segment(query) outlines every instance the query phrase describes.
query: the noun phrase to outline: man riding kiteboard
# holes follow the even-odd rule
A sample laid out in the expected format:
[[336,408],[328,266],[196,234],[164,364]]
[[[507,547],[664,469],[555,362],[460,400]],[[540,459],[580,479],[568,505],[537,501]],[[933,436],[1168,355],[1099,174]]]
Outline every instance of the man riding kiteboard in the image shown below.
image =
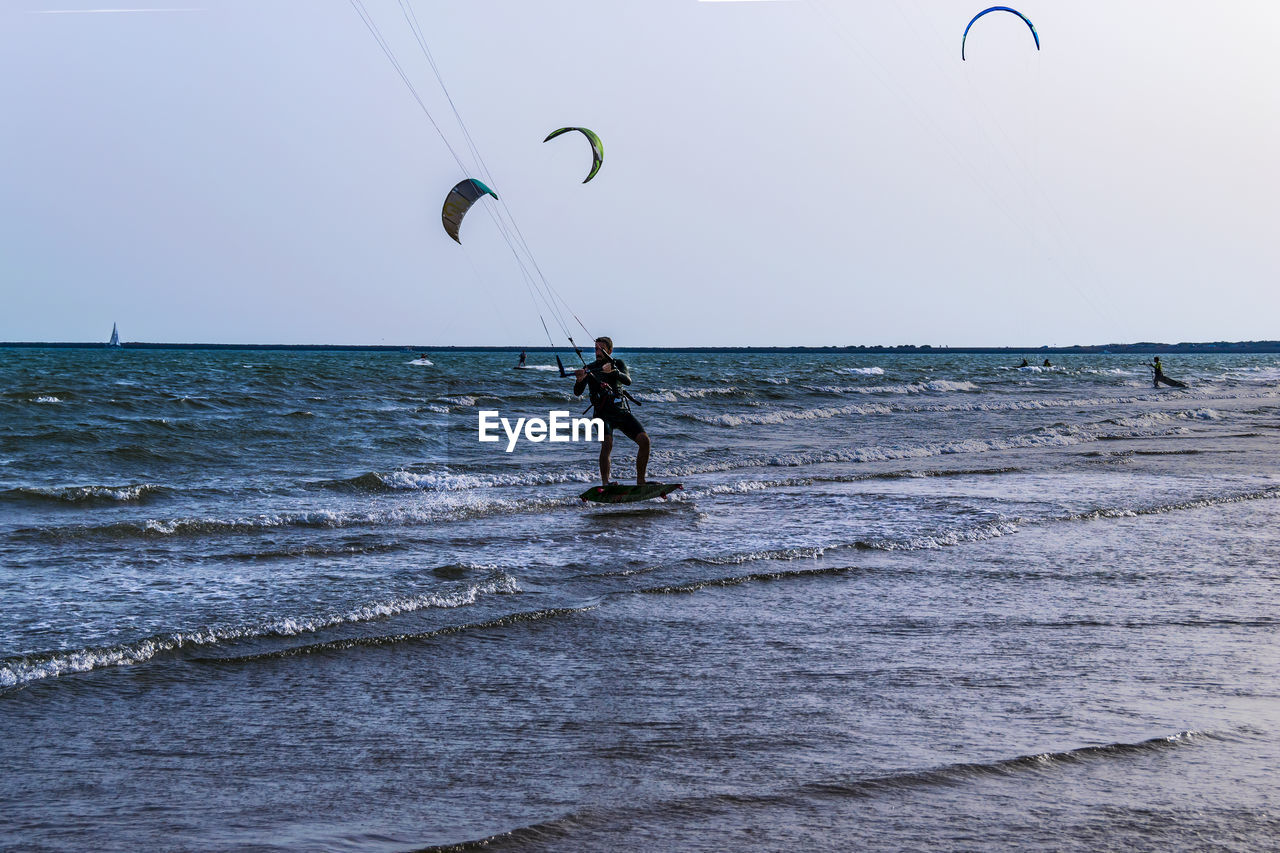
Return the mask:
[[596,360],[575,372],[574,395],[580,397],[584,390],[589,390],[594,416],[604,421],[605,432],[599,458],[599,464],[602,483],[607,487],[610,482],[611,455],[614,429],[619,430],[637,443],[636,473],[638,486],[644,484],[650,449],[650,440],[642,425],[629,409],[630,396],[621,386],[630,385],[632,381],[624,361],[612,358],[613,342],[609,337],[603,336],[595,340]]

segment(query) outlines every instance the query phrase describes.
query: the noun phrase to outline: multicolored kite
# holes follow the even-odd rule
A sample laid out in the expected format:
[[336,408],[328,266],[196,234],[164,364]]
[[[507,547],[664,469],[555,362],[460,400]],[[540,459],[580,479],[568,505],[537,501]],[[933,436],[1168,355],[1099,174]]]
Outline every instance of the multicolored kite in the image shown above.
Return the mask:
[[498,198],[496,194],[483,183],[475,179],[468,178],[458,183],[447,196],[442,209],[442,223],[449,236],[460,244],[459,231],[463,218],[473,204],[486,194]]

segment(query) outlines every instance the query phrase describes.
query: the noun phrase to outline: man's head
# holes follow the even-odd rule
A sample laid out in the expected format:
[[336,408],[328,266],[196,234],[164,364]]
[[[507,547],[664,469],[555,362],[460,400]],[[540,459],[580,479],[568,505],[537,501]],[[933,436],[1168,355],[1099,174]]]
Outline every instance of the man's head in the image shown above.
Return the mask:
[[596,356],[607,356],[611,355],[613,348],[613,343],[610,337],[602,336],[595,339]]

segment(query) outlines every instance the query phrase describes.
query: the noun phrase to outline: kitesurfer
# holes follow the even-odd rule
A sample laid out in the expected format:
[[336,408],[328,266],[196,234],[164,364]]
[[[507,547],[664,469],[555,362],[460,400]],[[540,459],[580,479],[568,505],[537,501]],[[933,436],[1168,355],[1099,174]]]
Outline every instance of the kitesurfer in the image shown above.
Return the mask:
[[1028,367],[1030,366],[1029,361],[1025,358],[1024,358],[1019,366],[1019,368],[1023,368]]
[[1046,358],[1043,363],[1044,368],[1045,367],[1052,367],[1050,360]]
[[518,361],[517,367],[522,368],[526,366],[527,352],[522,350],[519,356]]
[[1158,388],[1162,379],[1164,378],[1163,370],[1159,356],[1155,356],[1152,363],[1149,365],[1153,370],[1153,386]]
[[1167,377],[1163,372],[1163,368],[1159,356],[1155,356],[1152,363],[1148,365],[1153,371],[1153,387],[1158,388],[1162,383],[1171,387],[1186,387],[1185,383]]
[[610,337],[602,336],[595,340],[595,361],[575,371],[574,396],[581,396],[584,390],[589,390],[594,416],[601,419],[606,427],[599,457],[599,464],[602,482],[606,486],[610,483],[611,454],[614,430],[620,430],[637,444],[636,470],[638,486],[644,484],[650,449],[650,440],[637,418],[631,413],[628,401],[631,397],[619,386],[631,384],[632,380],[623,361],[612,357],[613,343]]

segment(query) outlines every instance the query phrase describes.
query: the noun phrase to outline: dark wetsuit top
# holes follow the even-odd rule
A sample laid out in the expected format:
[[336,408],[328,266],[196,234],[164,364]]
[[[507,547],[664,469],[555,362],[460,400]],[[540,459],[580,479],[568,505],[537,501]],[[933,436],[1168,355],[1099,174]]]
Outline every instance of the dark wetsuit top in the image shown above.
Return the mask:
[[585,389],[589,390],[594,416],[603,420],[607,433],[612,433],[616,427],[634,440],[644,429],[632,413],[620,386],[631,384],[631,378],[624,362],[618,359],[612,359],[613,370],[609,373],[604,373],[599,370],[608,360],[597,359],[586,366],[587,376],[575,383],[574,394],[579,397]]

